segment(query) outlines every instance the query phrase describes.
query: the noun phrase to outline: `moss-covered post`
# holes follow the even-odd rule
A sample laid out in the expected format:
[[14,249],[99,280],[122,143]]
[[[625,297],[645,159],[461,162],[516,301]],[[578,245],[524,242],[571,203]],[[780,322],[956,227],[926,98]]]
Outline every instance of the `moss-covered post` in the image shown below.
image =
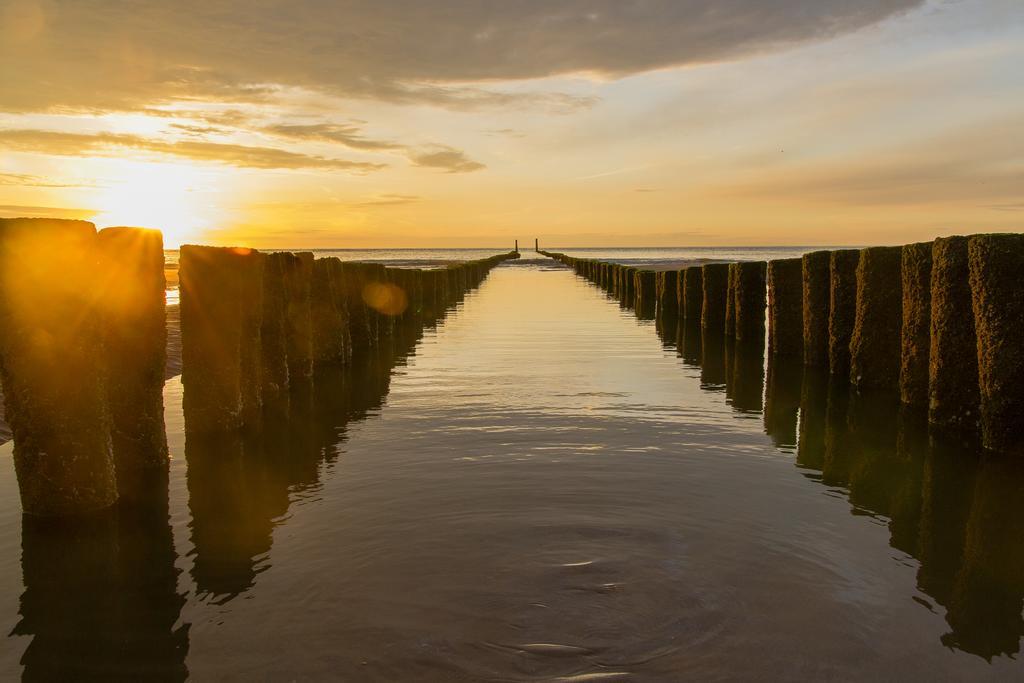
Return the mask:
[[817,367],[827,367],[829,363],[828,347],[829,343],[828,327],[830,296],[830,263],[831,253],[827,251],[816,251],[803,255],[802,260],[802,288],[803,360],[805,365]]
[[1019,454],[1024,448],[1024,354],[1021,342],[1024,337],[1024,289],[1020,285],[1020,277],[1024,270],[1024,235],[1015,234],[973,236],[969,243],[969,264],[977,345],[978,369],[981,406],[982,439],[986,448]]
[[735,292],[735,338],[746,347],[753,345],[762,351],[765,332],[766,288],[766,262],[745,261],[737,264]]
[[245,422],[243,410],[243,368],[250,352],[259,341],[251,339],[249,305],[263,307],[259,292],[252,292],[253,270],[262,272],[263,256],[251,249],[183,245],[180,252],[180,283],[183,372],[182,377],[184,388],[183,405],[187,431],[195,433],[229,432],[241,428]]
[[769,354],[783,357],[802,358],[803,348],[803,311],[802,258],[790,258],[769,261],[767,267],[769,334]]
[[690,266],[683,270],[682,288],[679,294],[683,317],[687,320],[700,321],[702,317],[703,299],[703,270],[701,266]]
[[701,323],[703,329],[713,330],[720,334],[724,334],[725,324],[726,302],[728,287],[729,264],[703,264],[701,277],[702,287]]
[[135,499],[140,491],[140,478],[143,470],[164,469],[168,466],[168,450],[164,420],[163,393],[167,339],[163,239],[160,231],[137,228],[118,227],[104,229],[98,233],[101,262],[96,275],[103,335],[108,400],[111,417],[113,454],[120,496]]
[[830,289],[828,326],[829,330],[829,373],[845,382],[849,379],[850,357],[850,345],[856,314],[856,273],[860,255],[860,250],[849,249],[833,251],[830,255]]
[[897,390],[901,361],[902,300],[901,247],[870,247],[862,250],[857,270],[857,292],[855,321],[850,346],[851,363],[850,382],[861,389]]
[[[933,243],[928,242],[903,245],[901,256],[902,288],[902,312],[900,394],[902,403],[913,406],[928,406],[929,397],[929,361],[931,338],[931,280]],[[966,248],[964,262],[966,267]]]
[[92,300],[98,253],[96,230],[90,222],[41,219],[0,219],[0,379],[3,385],[6,418],[14,438],[14,462],[24,513],[35,515],[70,515],[110,507],[118,497],[111,443],[111,421],[105,389],[102,333]]
[[930,333],[928,357],[928,382],[927,389],[929,422],[940,427],[957,431],[975,429],[979,426],[980,407],[978,349],[972,298],[968,252],[969,242],[967,237],[938,238],[933,244],[931,255],[930,304]]
[[[658,316],[665,320],[674,320],[678,315],[677,283],[679,271],[671,270],[666,271],[661,271],[656,274],[656,284]],[[674,329],[674,321],[672,325]]]

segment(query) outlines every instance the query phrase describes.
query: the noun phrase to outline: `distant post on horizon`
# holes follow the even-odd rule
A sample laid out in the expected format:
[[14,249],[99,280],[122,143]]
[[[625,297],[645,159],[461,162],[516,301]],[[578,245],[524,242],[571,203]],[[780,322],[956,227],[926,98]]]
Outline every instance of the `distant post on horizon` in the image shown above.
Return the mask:
[[539,254],[539,239],[537,238],[535,238],[535,252],[538,252]]

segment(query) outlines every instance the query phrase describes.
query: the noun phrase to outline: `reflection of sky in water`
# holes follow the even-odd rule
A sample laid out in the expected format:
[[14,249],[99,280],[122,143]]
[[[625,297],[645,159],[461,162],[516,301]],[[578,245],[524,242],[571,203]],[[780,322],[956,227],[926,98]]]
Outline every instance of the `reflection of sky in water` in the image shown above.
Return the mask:
[[[101,633],[135,634],[132,647],[156,662],[184,662],[195,681],[225,677],[372,680],[530,680],[618,672],[642,680],[707,679],[1016,679],[1024,564],[1018,546],[1024,524],[1019,468],[928,440],[914,420],[883,402],[856,401],[791,367],[738,362],[727,352],[712,390],[701,389],[703,369],[678,357],[673,330],[662,333],[566,270],[522,263],[502,267],[435,329],[403,338],[371,363],[318,379],[312,402],[295,401],[290,422],[269,421],[258,440],[184,441],[180,380],[169,380],[165,391],[171,452],[170,527],[160,519],[143,535],[118,530],[108,573],[104,545],[65,543],[62,558],[86,571],[45,571],[36,560],[55,556],[45,534],[25,525],[25,569],[19,563],[23,539],[12,466],[0,467],[0,627],[15,633],[0,650],[0,671],[16,676],[23,653],[37,669],[64,656],[60,628],[76,628],[75,641],[93,649],[86,661],[126,661],[121,653],[105,660]],[[135,548],[148,560],[124,564]],[[108,614],[98,625],[80,615]]]

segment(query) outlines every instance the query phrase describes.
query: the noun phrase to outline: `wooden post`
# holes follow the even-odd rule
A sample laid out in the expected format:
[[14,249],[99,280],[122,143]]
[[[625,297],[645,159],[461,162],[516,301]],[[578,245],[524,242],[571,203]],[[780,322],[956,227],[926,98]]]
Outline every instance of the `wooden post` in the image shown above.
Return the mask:
[[736,310],[737,286],[738,272],[737,263],[728,263],[727,280],[727,286],[725,302],[724,329],[724,334],[727,340],[735,338],[736,328]]
[[[678,315],[678,307],[677,284],[679,271],[671,270],[658,272],[656,276],[656,282],[658,317],[668,320],[674,320]],[[674,321],[672,324],[674,329]]]
[[735,335],[737,340],[748,346],[752,344],[759,346],[762,352],[765,332],[766,286],[766,275],[767,263],[763,261],[757,262],[745,261],[737,263],[737,270],[735,288]]
[[828,323],[829,319],[830,291],[830,264],[831,254],[827,251],[816,251],[803,255],[802,260],[802,313],[803,335],[803,362],[807,366],[825,367],[829,365],[828,347],[829,343]]
[[105,388],[102,336],[92,295],[98,257],[96,230],[90,222],[41,219],[0,219],[0,378],[3,384],[6,418],[14,438],[14,462],[24,513],[35,515],[70,515],[110,507],[118,497],[111,443],[111,421]]
[[[903,245],[901,256],[902,290],[902,310],[900,396],[904,404],[915,406],[927,406],[929,401],[929,364],[931,337],[931,300],[932,242]],[[966,278],[966,247],[965,243],[963,263]],[[970,297],[967,292],[968,314]]]
[[720,334],[724,332],[725,326],[726,301],[728,285],[729,264],[722,263],[720,264],[707,264],[702,267],[702,295],[701,320],[702,328],[714,330]]
[[1024,412],[1024,354],[1020,345],[1024,336],[1024,293],[1019,284],[1024,268],[1024,235],[1016,234],[980,235],[970,238],[969,247],[970,282],[973,295],[974,324],[977,336],[978,371],[980,388],[982,434],[984,445],[989,449],[1011,451],[1018,455],[1024,448],[1024,441],[1021,437]]
[[683,316],[687,320],[700,321],[702,317],[703,301],[703,270],[701,266],[690,266],[683,270],[682,288],[679,293]]
[[901,247],[870,247],[862,250],[857,271],[857,298],[855,322],[850,344],[851,366],[850,382],[859,388],[897,391],[901,360],[902,300]]
[[258,341],[251,338],[249,304],[263,306],[260,297],[251,292],[252,271],[262,271],[263,257],[252,249],[183,245],[180,254],[181,316],[184,396],[183,403],[187,430],[196,433],[228,432],[241,428],[245,422],[243,410],[243,368],[249,355],[242,350],[256,348]]
[[769,355],[802,358],[803,348],[803,313],[802,258],[791,258],[768,261],[767,269],[769,318]]
[[139,493],[142,470],[168,468],[168,450],[164,419],[163,393],[167,339],[163,239],[160,231],[137,228],[118,227],[103,229],[98,235],[101,262],[96,274],[103,333],[107,396],[111,417],[113,454],[120,497],[136,499]]
[[850,345],[856,314],[856,273],[861,251],[851,249],[834,251],[830,255],[830,287],[828,328],[829,326],[829,368],[832,375],[845,381],[849,379],[850,365]]

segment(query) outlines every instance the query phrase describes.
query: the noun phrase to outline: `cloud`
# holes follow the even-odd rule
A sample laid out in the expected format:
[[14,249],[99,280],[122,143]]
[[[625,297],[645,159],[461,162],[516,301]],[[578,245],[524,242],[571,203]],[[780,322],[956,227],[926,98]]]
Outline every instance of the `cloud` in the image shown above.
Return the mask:
[[500,129],[490,129],[482,131],[485,135],[493,137],[501,137],[520,138],[527,137],[525,133],[517,129],[511,128],[502,128]]
[[183,158],[191,161],[221,163],[244,168],[275,169],[316,169],[339,170],[362,173],[386,168],[385,164],[354,161],[299,153],[275,148],[192,140],[158,140],[130,134],[114,133],[87,134],[29,129],[0,129],[0,147],[16,151],[62,156],[119,156],[127,149]]
[[362,135],[359,126],[350,124],[318,123],[305,125],[295,124],[282,124],[265,127],[264,131],[276,136],[300,140],[336,143],[354,149],[368,151],[386,151],[400,149],[404,149],[404,146],[394,142],[369,139]]
[[405,205],[422,201],[422,197],[416,195],[394,194],[380,194],[376,198],[352,204],[353,207],[362,208],[370,208]]
[[236,0],[133,3],[128,10],[120,0],[21,0],[15,6],[32,10],[6,12],[0,20],[0,107],[8,111],[36,111],[48,109],[125,110],[172,102],[267,102],[287,88],[403,103],[425,103],[461,109],[520,104],[569,110],[594,102],[589,96],[544,92],[507,92],[493,88],[501,82],[580,74],[611,78],[662,68],[728,60],[855,31],[923,4],[923,0],[528,0],[391,0],[352,0],[343,3],[295,0],[287,5]]
[[441,169],[448,173],[465,173],[485,169],[485,165],[470,159],[460,150],[442,145],[433,145],[410,153],[410,159],[415,166]]
[[27,174],[5,173],[0,173],[0,186],[36,187],[49,188],[70,188],[97,187],[96,183],[82,182],[59,182],[41,177],[36,175]]
[[265,127],[263,132],[288,139],[336,144],[361,151],[380,152],[394,151],[403,153],[415,166],[443,169],[450,173],[463,173],[484,169],[484,165],[468,158],[464,151],[446,145],[434,144],[418,147],[390,141],[365,138],[359,125],[323,122],[314,124],[281,124]]

